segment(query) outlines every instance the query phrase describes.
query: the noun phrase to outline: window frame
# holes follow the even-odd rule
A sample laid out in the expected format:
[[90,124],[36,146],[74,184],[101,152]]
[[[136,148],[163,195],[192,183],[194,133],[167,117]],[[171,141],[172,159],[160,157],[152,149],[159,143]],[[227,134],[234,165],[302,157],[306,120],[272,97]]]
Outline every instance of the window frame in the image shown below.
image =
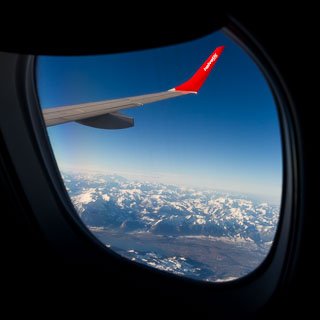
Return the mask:
[[36,55],[3,54],[2,58],[6,67],[0,77],[6,77],[7,97],[11,107],[6,113],[6,122],[1,130],[6,142],[7,151],[13,163],[15,174],[20,183],[32,214],[34,223],[41,231],[63,263],[99,265],[101,271],[109,277],[120,272],[129,282],[133,276],[142,288],[156,288],[165,294],[177,296],[206,305],[210,308],[215,305],[222,309],[225,316],[236,314],[244,316],[255,312],[263,306],[279,288],[286,288],[294,269],[296,256],[295,251],[299,242],[301,212],[299,212],[299,202],[300,186],[303,182],[299,169],[302,165],[298,158],[299,152],[299,130],[295,116],[293,102],[285,83],[272,60],[249,32],[234,19],[230,18],[223,31],[234,40],[251,56],[263,73],[269,85],[278,108],[283,152],[283,186],[280,219],[272,248],[263,263],[249,274],[239,279],[223,283],[207,283],[170,274],[123,258],[106,248],[86,227],[76,213],[62,181],[50,144],[38,99],[35,75]]

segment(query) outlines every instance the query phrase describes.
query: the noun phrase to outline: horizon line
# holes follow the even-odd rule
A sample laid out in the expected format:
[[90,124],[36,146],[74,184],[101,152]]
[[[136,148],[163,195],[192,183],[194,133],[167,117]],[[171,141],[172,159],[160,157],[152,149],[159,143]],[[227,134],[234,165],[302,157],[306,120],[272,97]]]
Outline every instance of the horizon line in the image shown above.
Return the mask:
[[65,165],[60,163],[58,166],[62,176],[64,170],[66,174],[71,171],[73,173],[94,174],[117,175],[130,181],[160,183],[165,185],[169,185],[180,188],[204,190],[209,191],[213,191],[225,193],[229,193],[233,195],[238,195],[247,196],[256,201],[266,202],[272,205],[281,206],[281,195],[277,196],[266,196],[248,191],[241,191],[234,189],[213,186],[203,185],[194,185],[182,183],[175,182],[161,181],[161,175],[164,177],[169,175],[178,177],[180,174],[155,173],[151,176],[146,174],[136,173],[129,172],[116,170],[111,171],[106,169],[85,167],[86,166],[77,167]]

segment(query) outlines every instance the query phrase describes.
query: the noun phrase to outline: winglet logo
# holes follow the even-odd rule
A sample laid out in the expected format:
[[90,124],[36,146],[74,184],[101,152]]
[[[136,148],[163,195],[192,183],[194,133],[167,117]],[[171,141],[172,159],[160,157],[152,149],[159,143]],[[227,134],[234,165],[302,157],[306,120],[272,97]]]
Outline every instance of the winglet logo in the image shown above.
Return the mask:
[[210,66],[212,63],[213,62],[217,60],[218,56],[218,55],[219,54],[215,53],[207,64],[203,69],[204,71],[208,71],[207,70]]

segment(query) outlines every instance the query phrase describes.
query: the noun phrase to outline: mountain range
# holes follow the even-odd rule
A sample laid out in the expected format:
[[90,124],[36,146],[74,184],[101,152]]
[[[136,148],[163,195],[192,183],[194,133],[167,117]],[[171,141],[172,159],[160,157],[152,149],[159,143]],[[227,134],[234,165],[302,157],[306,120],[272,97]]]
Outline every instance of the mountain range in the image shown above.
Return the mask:
[[[257,201],[246,195],[195,188],[181,187],[157,182],[130,180],[118,175],[98,173],[94,174],[63,172],[62,177],[71,200],[78,214],[89,229],[108,247],[132,260],[181,275],[209,281],[222,281],[239,277],[253,270],[266,256],[273,242],[279,218],[279,206]],[[207,253],[212,250],[211,259]]]
[[144,182],[130,181],[120,176],[96,174],[92,175],[63,173],[64,180],[71,199],[78,213],[86,225],[92,227],[109,227],[118,228],[126,232],[143,231],[172,236],[191,235],[222,237],[235,240],[253,242],[258,245],[272,243],[276,229],[279,216],[279,206],[271,205],[265,202],[261,203],[251,200],[244,196],[209,190],[200,190],[152,182]]

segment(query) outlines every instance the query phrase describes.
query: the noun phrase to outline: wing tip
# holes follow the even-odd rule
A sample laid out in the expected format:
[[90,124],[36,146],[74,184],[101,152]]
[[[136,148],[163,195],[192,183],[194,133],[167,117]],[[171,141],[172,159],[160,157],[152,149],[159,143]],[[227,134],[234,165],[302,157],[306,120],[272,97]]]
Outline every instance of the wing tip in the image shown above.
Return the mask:
[[197,93],[205,81],[216,62],[220,56],[225,47],[224,45],[216,48],[209,57],[193,76],[186,82],[181,85],[174,88],[175,91],[185,91],[195,93]]

